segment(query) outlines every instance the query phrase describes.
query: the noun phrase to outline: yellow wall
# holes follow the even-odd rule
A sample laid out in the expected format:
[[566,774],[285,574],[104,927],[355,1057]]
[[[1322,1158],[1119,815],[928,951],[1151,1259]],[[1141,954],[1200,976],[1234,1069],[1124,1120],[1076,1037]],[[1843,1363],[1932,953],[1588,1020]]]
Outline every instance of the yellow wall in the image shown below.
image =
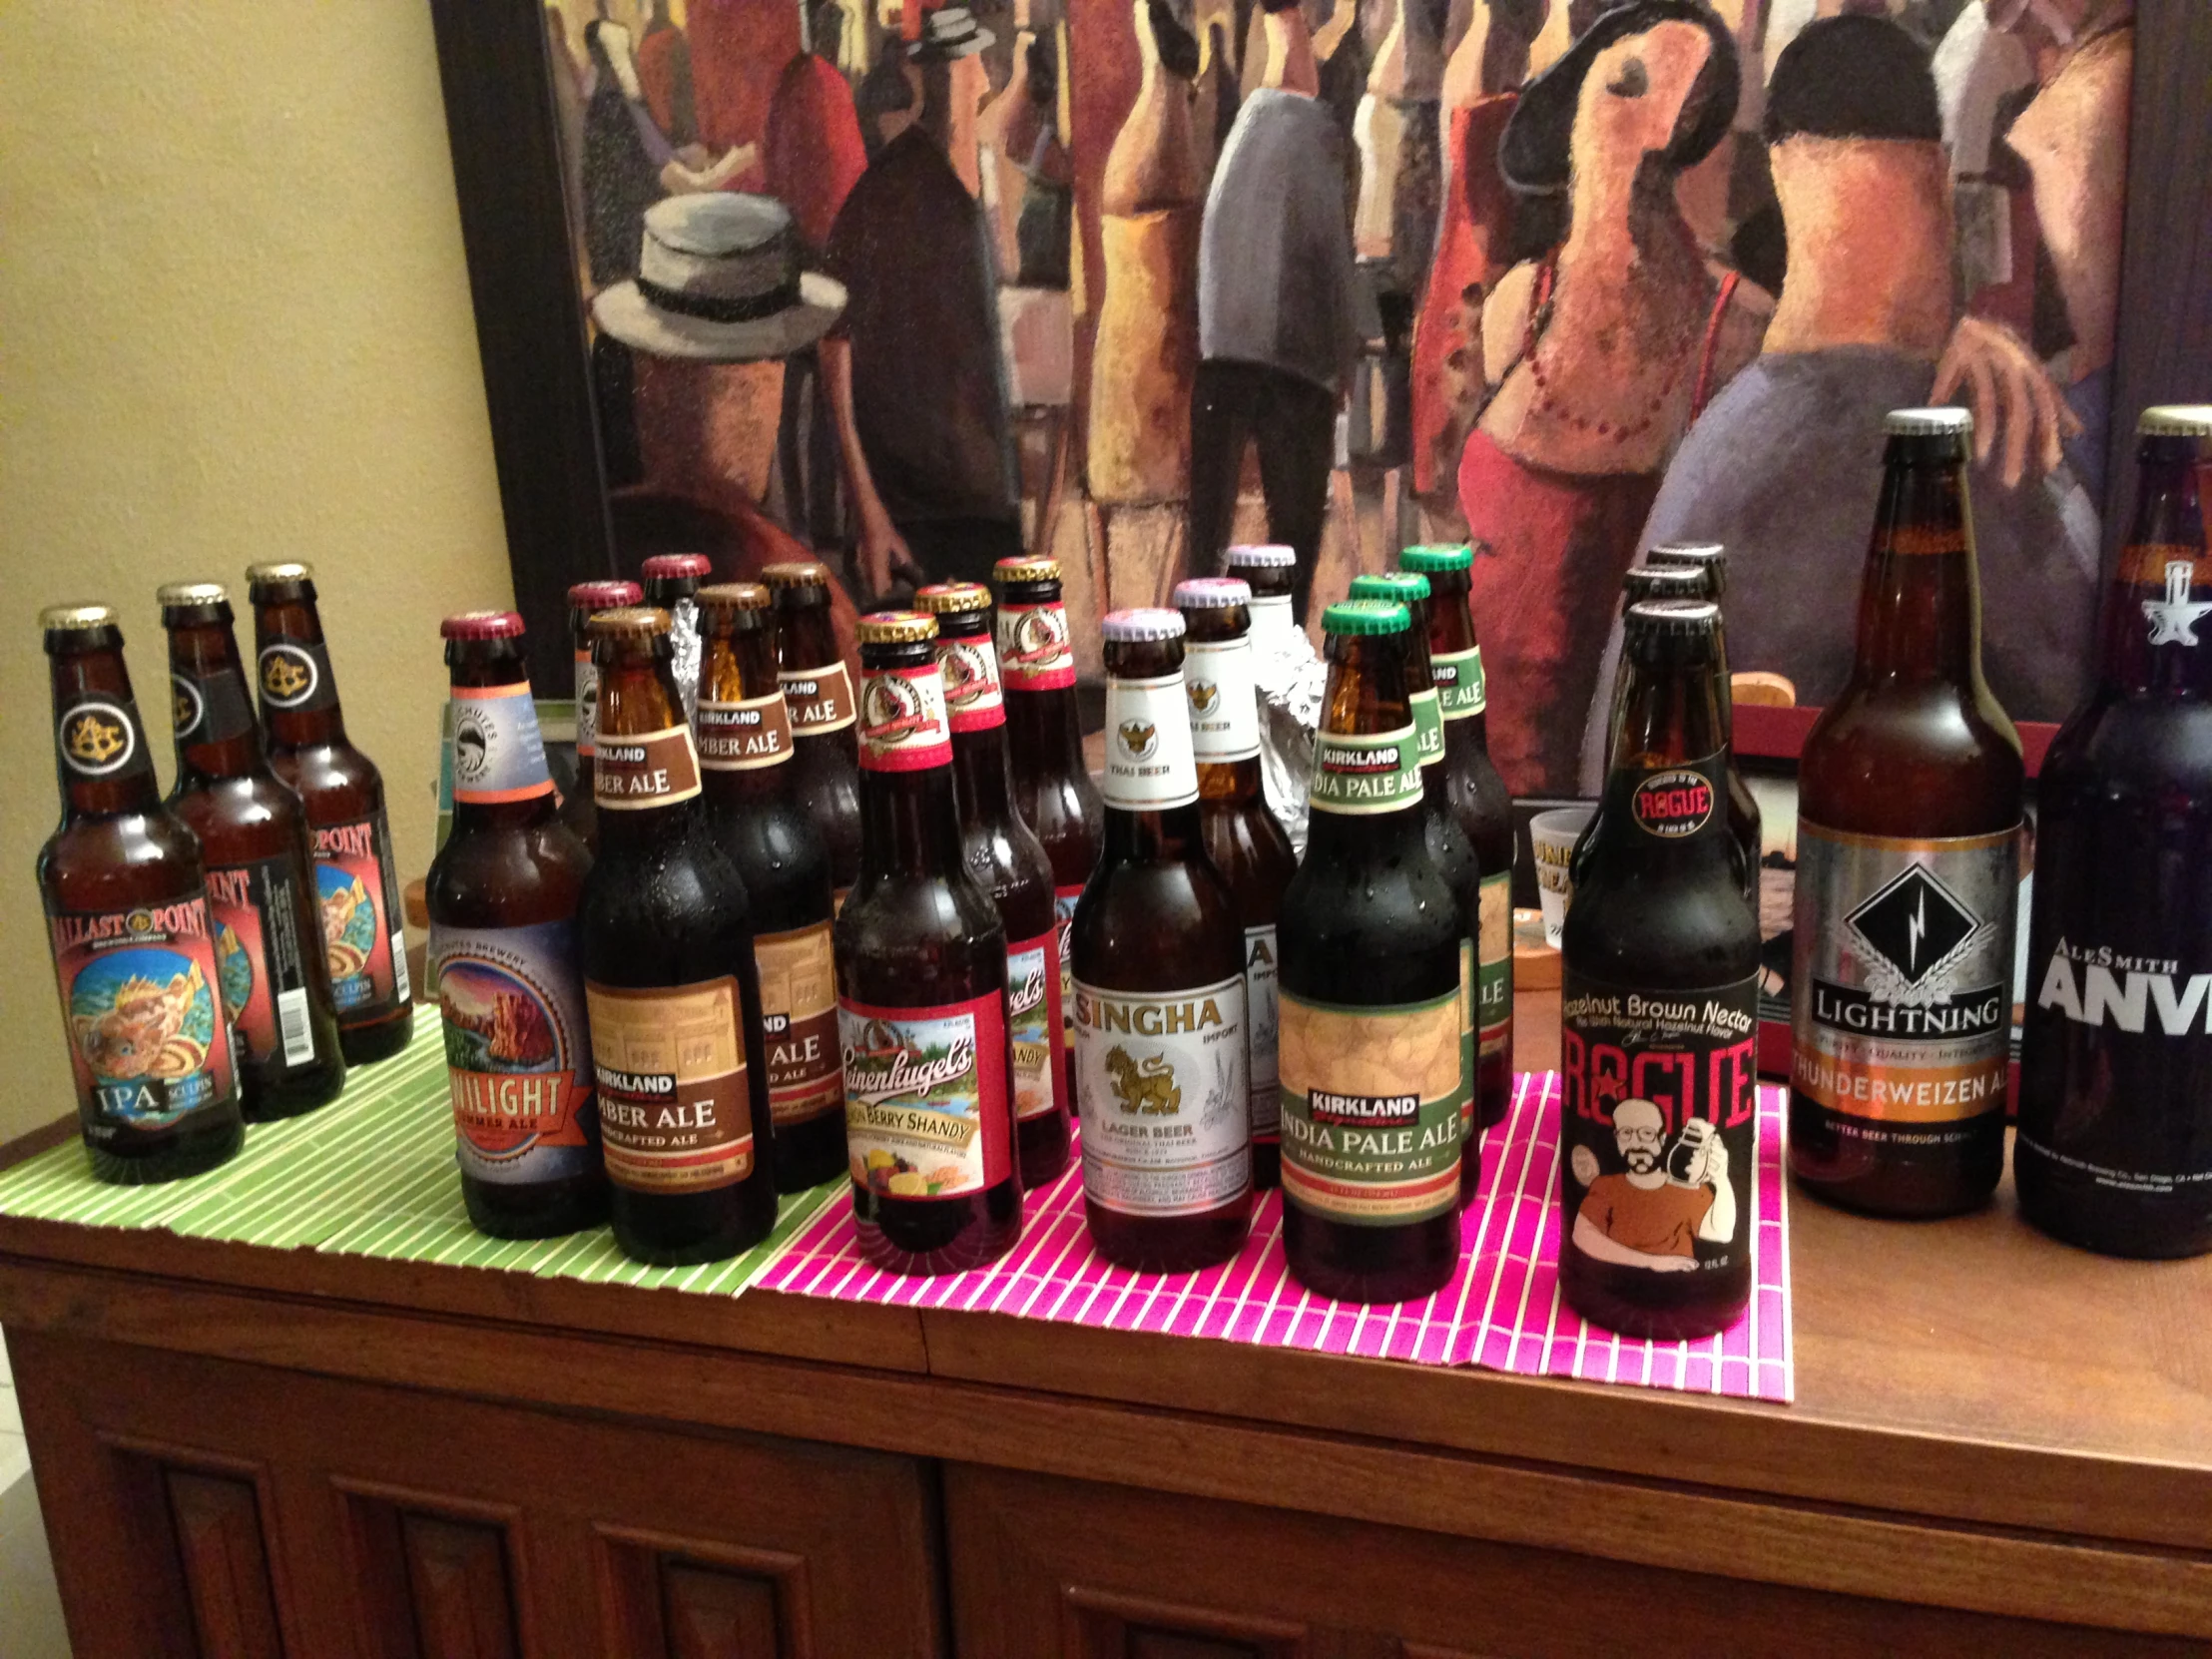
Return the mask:
[[436,721],[444,687],[435,622],[448,609],[512,602],[429,18],[424,0],[334,0],[310,7],[242,0],[111,6],[17,0],[0,11],[0,1139],[69,1111],[74,1101],[33,876],[35,855],[56,817],[45,670],[34,619],[43,604],[93,599],[121,606],[139,698],[168,777],[164,647],[151,594],[161,580],[214,577],[238,584],[250,559],[298,556],[313,561],[351,735],[384,771],[402,875],[420,874],[431,852]]

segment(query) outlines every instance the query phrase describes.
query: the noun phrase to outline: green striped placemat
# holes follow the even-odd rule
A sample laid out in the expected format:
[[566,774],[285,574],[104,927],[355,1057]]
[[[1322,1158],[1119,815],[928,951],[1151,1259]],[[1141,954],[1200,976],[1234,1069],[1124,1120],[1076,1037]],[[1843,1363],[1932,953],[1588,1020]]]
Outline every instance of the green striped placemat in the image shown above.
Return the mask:
[[95,1181],[80,1144],[66,1143],[0,1175],[0,1214],[85,1225],[170,1231],[178,1235],[258,1245],[521,1272],[544,1276],[734,1296],[749,1286],[794,1232],[845,1195],[842,1181],[784,1198],[775,1230],[763,1243],[729,1261],[682,1268],[650,1268],[624,1256],[606,1227],[551,1241],[499,1241],[479,1235],[468,1223],[455,1168],[440,1026],[435,1010],[422,1008],[410,1046],[389,1060],[354,1072],[337,1102],[301,1118],[248,1128],[245,1149],[229,1163],[200,1177],[155,1186],[119,1187]]

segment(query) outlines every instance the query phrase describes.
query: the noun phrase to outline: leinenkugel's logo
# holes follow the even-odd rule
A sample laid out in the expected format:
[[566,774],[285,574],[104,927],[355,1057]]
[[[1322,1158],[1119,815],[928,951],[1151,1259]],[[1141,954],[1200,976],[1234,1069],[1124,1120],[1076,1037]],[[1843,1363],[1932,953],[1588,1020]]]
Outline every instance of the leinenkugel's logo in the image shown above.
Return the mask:
[[1052,666],[1066,653],[1067,626],[1063,615],[1057,607],[1041,607],[1021,612],[1011,632],[1010,642],[1003,654],[1011,665],[1024,668],[1040,669]]
[[943,678],[947,703],[953,710],[965,712],[972,706],[987,706],[997,689],[996,680],[982,651],[974,644],[964,641],[947,642],[938,659]]
[[869,677],[864,687],[860,715],[863,739],[875,746],[890,747],[933,736],[940,730],[940,723],[932,716],[922,695],[903,677],[888,674]]
[[1117,731],[1122,746],[1132,759],[1140,762],[1150,759],[1157,747],[1158,730],[1154,722],[1127,720],[1120,724]]
[[916,1048],[904,1026],[875,1017],[863,1024],[856,1041],[846,1045],[843,1060],[847,1094],[872,1105],[906,1095],[923,1096],[948,1084],[961,1083],[976,1066],[976,1046],[971,1036],[957,1036],[947,1045]]
[[1654,774],[1637,784],[1632,799],[1632,812],[1635,822],[1648,832],[1662,838],[1684,838],[1694,834],[1711,821],[1716,807],[1716,793],[1709,779],[1700,772],[1677,769]]
[[297,645],[279,644],[267,648],[260,654],[259,671],[261,690],[268,702],[278,708],[295,708],[305,703],[315,692],[319,677],[319,670],[312,656]]
[[1980,930],[1982,920],[1924,865],[1912,864],[1846,918],[1854,932],[1911,990],[1920,988],[1958,958]]
[[111,702],[95,701],[78,704],[63,717],[60,730],[62,752],[71,769],[88,777],[101,777],[117,772],[134,758],[137,733],[125,710]]
[[1194,716],[1205,717],[1214,713],[1221,701],[1219,688],[1215,683],[1194,679],[1187,684],[1187,697]]
[[173,674],[171,678],[173,697],[172,713],[174,734],[180,739],[188,737],[199,727],[205,712],[204,700],[197,686],[187,678]]

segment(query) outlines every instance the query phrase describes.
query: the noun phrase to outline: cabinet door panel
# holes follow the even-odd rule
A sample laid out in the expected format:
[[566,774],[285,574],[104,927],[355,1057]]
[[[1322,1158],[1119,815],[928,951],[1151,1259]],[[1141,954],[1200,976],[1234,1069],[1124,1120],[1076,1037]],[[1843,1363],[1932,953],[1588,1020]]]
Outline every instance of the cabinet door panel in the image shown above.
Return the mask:
[[276,1659],[282,1652],[256,1489],[247,1479],[172,1467],[165,1470],[167,1493],[200,1651],[205,1659]]

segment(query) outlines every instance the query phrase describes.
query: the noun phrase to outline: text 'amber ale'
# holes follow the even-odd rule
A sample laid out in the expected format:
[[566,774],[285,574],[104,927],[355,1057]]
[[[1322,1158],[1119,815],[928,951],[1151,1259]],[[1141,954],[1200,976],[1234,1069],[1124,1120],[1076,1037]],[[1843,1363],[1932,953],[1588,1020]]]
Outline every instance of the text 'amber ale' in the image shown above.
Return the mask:
[[821,830],[829,847],[836,902],[842,905],[860,865],[861,836],[854,697],[845,661],[839,652],[831,620],[830,573],[819,561],[789,561],[767,565],[761,575],[774,596],[781,680],[794,733],[793,783],[798,800]]
[[572,694],[575,714],[576,774],[574,788],[561,803],[562,818],[590,850],[596,852],[598,831],[593,780],[596,741],[597,680],[587,630],[590,618],[602,611],[637,605],[643,596],[638,584],[625,581],[592,581],[570,586],[567,596],[574,673]]

